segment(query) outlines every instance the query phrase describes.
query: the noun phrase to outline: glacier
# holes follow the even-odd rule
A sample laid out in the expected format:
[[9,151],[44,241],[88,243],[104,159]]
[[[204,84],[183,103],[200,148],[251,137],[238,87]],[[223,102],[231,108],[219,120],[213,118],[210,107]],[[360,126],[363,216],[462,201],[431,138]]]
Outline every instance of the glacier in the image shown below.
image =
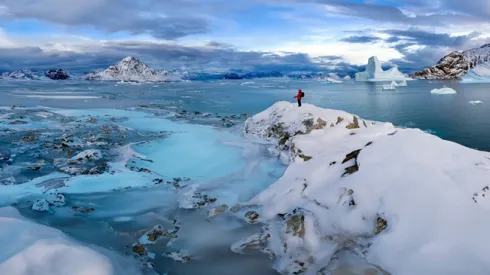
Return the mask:
[[463,83],[490,83],[490,64],[488,63],[482,63],[469,70],[464,76],[461,81]]
[[381,64],[376,56],[368,58],[368,63],[364,72],[359,72],[355,74],[355,81],[367,81],[371,82],[382,81],[400,81],[413,80],[407,77],[399,71],[397,67],[393,67],[385,71],[382,69]]
[[300,108],[289,102],[277,102],[266,110],[248,119],[245,123],[244,133],[251,138],[271,142],[273,148],[289,162],[287,170],[279,180],[248,202],[241,205],[242,212],[255,213],[254,218],[265,225],[262,232],[242,241],[239,247],[262,250],[274,260],[274,268],[282,274],[337,274],[341,265],[339,260],[349,257],[358,263],[353,266],[343,266],[342,271],[362,271],[356,274],[486,274],[490,268],[490,261],[486,256],[490,250],[487,244],[489,240],[490,221],[483,219],[490,209],[490,202],[486,193],[490,191],[488,183],[490,164],[488,153],[475,150],[442,139],[417,129],[399,128],[389,123],[370,121],[343,111],[319,108],[306,103]]

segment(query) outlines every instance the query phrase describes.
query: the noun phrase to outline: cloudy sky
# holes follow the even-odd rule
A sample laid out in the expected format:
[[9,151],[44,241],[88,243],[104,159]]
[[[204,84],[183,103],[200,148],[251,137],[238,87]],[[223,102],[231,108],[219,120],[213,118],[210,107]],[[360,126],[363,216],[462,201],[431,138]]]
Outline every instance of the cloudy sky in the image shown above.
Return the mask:
[[262,71],[328,71],[353,72],[360,69],[371,55],[376,55],[386,65],[395,64],[405,71],[415,70],[433,64],[446,54],[454,50],[462,50],[479,46],[490,41],[490,1],[486,0],[236,0],[0,0],[0,70],[11,70],[19,68],[43,69],[58,67],[74,70],[88,70],[105,67],[128,55],[132,55],[157,68],[179,68],[191,70],[221,71],[228,69],[236,69]]

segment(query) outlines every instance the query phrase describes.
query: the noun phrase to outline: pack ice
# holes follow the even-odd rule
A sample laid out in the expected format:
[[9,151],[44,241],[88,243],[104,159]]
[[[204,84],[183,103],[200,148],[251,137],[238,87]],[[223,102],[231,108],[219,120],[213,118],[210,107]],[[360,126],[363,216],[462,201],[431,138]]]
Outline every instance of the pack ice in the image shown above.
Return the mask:
[[282,274],[396,274],[400,275],[461,274],[489,274],[490,260],[487,256],[490,252],[490,220],[486,218],[490,210],[489,190],[490,164],[490,153],[474,150],[415,129],[398,128],[391,124],[365,120],[357,116],[341,111],[320,108],[307,104],[299,108],[289,102],[278,102],[266,110],[248,119],[245,124],[244,133],[251,138],[272,144],[270,150],[276,152],[289,165],[283,176],[274,184],[240,207],[246,211],[245,218],[264,223],[263,232],[243,240],[232,247],[235,252],[250,248],[260,249],[274,259],[274,268]]
[[355,74],[355,81],[367,81],[371,82],[382,81],[391,81],[412,80],[407,77],[400,72],[397,67],[393,67],[385,71],[382,69],[381,64],[376,56],[368,58],[368,63],[364,72],[360,72]]

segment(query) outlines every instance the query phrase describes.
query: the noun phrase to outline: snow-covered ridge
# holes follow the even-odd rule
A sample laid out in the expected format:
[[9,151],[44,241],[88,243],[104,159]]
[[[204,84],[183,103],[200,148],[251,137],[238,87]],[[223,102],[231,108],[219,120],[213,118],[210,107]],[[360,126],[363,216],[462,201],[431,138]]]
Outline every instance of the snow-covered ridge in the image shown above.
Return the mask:
[[257,222],[266,223],[263,232],[246,239],[234,246],[235,250],[250,247],[261,249],[275,261],[274,267],[282,274],[336,274],[342,271],[346,274],[398,274],[403,275],[424,274],[486,274],[490,268],[490,260],[486,256],[490,251],[490,220],[482,218],[490,214],[489,186],[490,166],[490,153],[473,150],[452,142],[446,141],[417,129],[400,129],[390,123],[372,122],[342,111],[324,109],[308,104],[299,107],[287,102],[278,102],[266,110],[248,119],[245,124],[244,134],[271,145],[270,150],[280,156],[289,166],[283,176],[274,184],[241,207]]
[[374,56],[369,58],[368,63],[364,72],[360,72],[355,74],[355,81],[368,81],[372,82],[379,81],[386,81],[407,80],[411,80],[400,72],[397,67],[393,67],[385,71],[383,70],[379,61],[377,57]]
[[86,80],[115,81],[144,82],[163,82],[182,81],[184,74],[180,74],[166,70],[156,70],[151,68],[136,58],[132,57],[126,57],[116,64],[111,66],[105,70],[97,72],[92,72],[85,75],[82,77]]
[[22,70],[18,70],[11,72],[6,72],[0,73],[0,79],[6,79],[29,80],[44,80],[48,79],[55,80],[65,80],[71,77],[69,73],[61,69],[44,71],[35,72],[35,71],[20,69]]
[[480,64],[490,61],[490,44],[486,44],[478,48],[470,49],[462,52],[454,51],[440,59],[436,65],[430,67],[415,73],[411,76],[414,78],[421,79],[460,79],[466,75],[468,71]]

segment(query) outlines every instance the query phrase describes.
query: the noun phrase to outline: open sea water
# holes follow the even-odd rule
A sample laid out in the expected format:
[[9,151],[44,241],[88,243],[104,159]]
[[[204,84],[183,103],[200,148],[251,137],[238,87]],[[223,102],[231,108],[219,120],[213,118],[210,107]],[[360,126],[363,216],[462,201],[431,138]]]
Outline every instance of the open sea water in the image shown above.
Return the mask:
[[[455,81],[409,81],[407,87],[398,87],[394,90],[382,90],[382,83],[366,83],[347,81],[342,84],[332,84],[320,81],[279,79],[263,79],[259,80],[233,80],[152,84],[133,84],[85,82],[0,81],[0,93],[3,105],[43,106],[69,108],[126,108],[140,105],[155,104],[177,110],[195,111],[226,114],[245,114],[252,115],[263,110],[279,100],[294,101],[293,97],[300,87],[306,94],[304,102],[327,108],[341,109],[371,120],[391,122],[399,126],[419,128],[445,139],[473,148],[490,151],[490,145],[488,141],[490,137],[490,84],[462,84]],[[429,93],[433,89],[445,86],[454,88],[458,93],[454,95],[438,95]],[[478,100],[483,104],[472,105],[468,102]]]

